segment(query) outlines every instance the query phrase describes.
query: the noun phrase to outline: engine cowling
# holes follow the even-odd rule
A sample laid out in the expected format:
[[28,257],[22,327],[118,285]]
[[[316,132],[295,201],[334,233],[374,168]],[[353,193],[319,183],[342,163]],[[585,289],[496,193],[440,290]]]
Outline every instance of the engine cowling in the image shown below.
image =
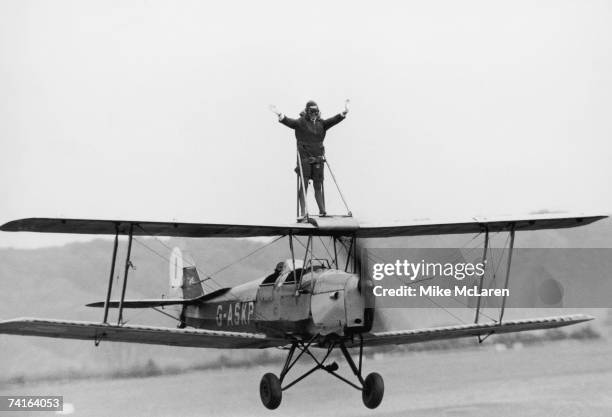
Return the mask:
[[315,281],[311,297],[311,313],[314,327],[313,332],[325,335],[333,333],[344,335],[351,328],[362,327],[364,323],[365,304],[359,289],[359,279],[357,275],[339,271],[327,271],[319,276]]

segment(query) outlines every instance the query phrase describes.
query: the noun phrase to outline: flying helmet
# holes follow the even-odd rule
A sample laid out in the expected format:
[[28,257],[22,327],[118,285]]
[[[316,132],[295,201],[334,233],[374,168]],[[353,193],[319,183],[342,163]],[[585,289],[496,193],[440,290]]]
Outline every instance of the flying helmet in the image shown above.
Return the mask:
[[317,103],[311,100],[306,103],[306,104],[304,112],[307,118],[311,119],[315,119],[320,117],[320,112]]

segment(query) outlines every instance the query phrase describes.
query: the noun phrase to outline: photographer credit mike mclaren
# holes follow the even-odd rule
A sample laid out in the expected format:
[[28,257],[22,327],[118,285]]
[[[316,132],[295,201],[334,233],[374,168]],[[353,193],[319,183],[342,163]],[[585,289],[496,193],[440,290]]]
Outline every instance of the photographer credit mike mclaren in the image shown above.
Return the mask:
[[433,277],[442,277],[453,278],[459,282],[467,278],[483,279],[487,262],[473,263],[466,262],[454,263],[426,262],[422,260],[416,263],[405,260],[397,260],[393,263],[377,263],[372,266],[372,279],[377,282],[389,277],[400,277],[407,278],[419,285],[418,287],[407,285],[391,288],[386,288],[382,285],[374,285],[372,289],[374,295],[378,297],[391,296],[405,296],[412,297],[421,296],[425,297],[456,296],[509,296],[509,290],[494,288],[485,289],[475,285],[469,288],[466,284],[455,285],[454,289],[442,287],[438,285],[421,285],[420,281],[428,281]]

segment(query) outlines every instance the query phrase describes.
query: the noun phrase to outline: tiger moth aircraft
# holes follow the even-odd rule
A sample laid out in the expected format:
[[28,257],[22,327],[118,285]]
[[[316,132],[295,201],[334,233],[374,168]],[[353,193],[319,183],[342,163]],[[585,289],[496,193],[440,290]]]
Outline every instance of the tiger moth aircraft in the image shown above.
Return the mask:
[[[222,349],[248,349],[283,348],[288,352],[280,374],[266,373],[260,381],[260,396],[265,408],[274,409],[280,405],[283,392],[319,369],[361,391],[364,406],[375,409],[383,400],[384,380],[378,373],[362,374],[363,347],[423,342],[463,337],[485,337],[496,334],[562,327],[593,319],[583,314],[507,321],[503,319],[503,308],[497,320],[479,322],[478,310],[473,323],[452,326],[377,332],[373,323],[377,314],[372,293],[373,283],[367,273],[359,273],[359,249],[363,239],[452,234],[484,234],[484,257],[486,257],[489,233],[508,233],[510,254],[513,248],[515,232],[567,228],[590,224],[607,216],[542,215],[477,221],[436,223],[432,222],[379,226],[361,223],[349,214],[344,216],[307,216],[292,225],[254,225],[75,219],[31,218],[12,221],[0,227],[3,232],[31,232],[109,235],[114,237],[109,279],[105,300],[88,306],[104,308],[101,322],[72,321],[37,318],[19,318],[0,322],[0,333],[86,340],[123,342]],[[135,300],[125,299],[132,243],[135,236],[154,236],[196,238],[236,238],[280,236],[287,240],[292,258],[277,265],[273,274],[236,286],[205,293],[197,268],[184,265],[180,251],[173,251],[170,261],[170,298]],[[167,306],[177,310],[177,328],[171,328],[124,324],[124,309],[153,308],[158,310]],[[119,236],[127,236],[127,252],[119,300],[111,300]],[[310,357],[314,362],[313,368],[289,382],[286,376],[301,357]],[[317,259],[313,254],[313,240],[318,237],[328,239],[330,247],[328,259]],[[339,365],[329,357],[339,350],[355,377],[352,381],[338,373]],[[118,308],[117,324],[109,322],[110,308]],[[303,256],[298,256],[294,248],[296,242],[304,246]]]

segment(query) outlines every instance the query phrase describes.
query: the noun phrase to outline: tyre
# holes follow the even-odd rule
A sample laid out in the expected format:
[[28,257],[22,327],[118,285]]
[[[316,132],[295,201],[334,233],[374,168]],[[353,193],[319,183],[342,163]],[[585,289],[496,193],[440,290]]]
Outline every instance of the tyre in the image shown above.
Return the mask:
[[275,374],[271,373],[266,373],[262,378],[260,384],[260,395],[262,402],[266,408],[271,409],[276,409],[280,404],[282,399],[282,395],[281,384],[279,378]]
[[384,393],[384,382],[382,377],[380,374],[373,372],[375,373],[371,373],[366,377],[362,392],[362,399],[365,406],[371,409],[378,407],[382,401]]

